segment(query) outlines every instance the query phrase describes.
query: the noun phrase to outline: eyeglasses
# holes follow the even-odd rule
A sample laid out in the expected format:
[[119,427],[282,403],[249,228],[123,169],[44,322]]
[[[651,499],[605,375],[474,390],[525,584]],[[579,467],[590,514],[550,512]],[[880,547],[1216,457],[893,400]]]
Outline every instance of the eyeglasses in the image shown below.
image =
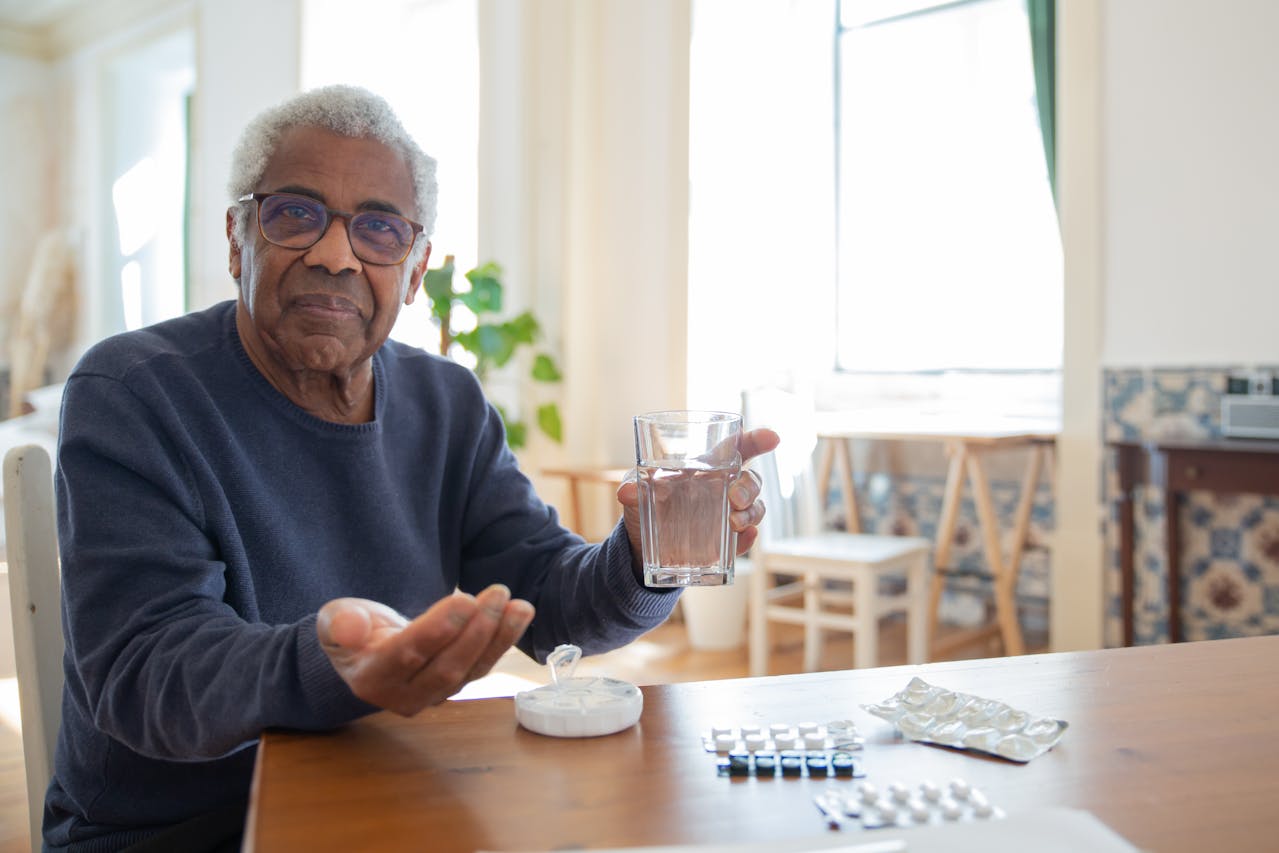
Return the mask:
[[275,245],[291,249],[307,249],[322,240],[333,218],[345,219],[349,242],[355,257],[366,263],[386,266],[399,264],[407,258],[418,234],[424,231],[423,226],[396,214],[380,211],[343,212],[328,208],[316,199],[289,193],[252,193],[238,198],[240,203],[252,201],[257,203],[259,231],[264,239]]

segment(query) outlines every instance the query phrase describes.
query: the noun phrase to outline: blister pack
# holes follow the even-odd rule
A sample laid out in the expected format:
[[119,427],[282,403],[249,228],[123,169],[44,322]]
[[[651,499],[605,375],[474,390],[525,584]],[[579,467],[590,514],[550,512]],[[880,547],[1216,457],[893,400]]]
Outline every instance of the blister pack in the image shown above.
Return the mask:
[[1047,717],[1036,717],[1024,711],[1015,709],[1000,701],[952,691],[932,685],[916,677],[902,690],[882,702],[861,706],[868,712],[894,724],[904,737],[916,741],[981,752],[1018,762],[1025,763],[1045,753],[1058,743],[1067,727],[1067,722]]

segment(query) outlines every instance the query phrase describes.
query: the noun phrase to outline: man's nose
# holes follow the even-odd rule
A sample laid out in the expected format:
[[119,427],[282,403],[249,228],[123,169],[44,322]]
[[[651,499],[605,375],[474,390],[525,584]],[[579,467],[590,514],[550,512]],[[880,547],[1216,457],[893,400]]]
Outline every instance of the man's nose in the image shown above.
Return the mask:
[[323,267],[331,276],[347,271],[359,272],[362,268],[361,263],[354,253],[350,242],[346,220],[335,216],[330,220],[321,239],[308,249],[304,259],[308,265]]

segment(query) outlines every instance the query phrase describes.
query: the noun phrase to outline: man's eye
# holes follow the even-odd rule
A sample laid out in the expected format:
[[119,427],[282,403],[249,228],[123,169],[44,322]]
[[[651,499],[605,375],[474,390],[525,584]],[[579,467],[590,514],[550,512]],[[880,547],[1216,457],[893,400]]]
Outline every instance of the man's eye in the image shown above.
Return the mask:
[[360,230],[368,232],[381,233],[396,230],[394,221],[386,218],[366,215],[360,218],[359,226]]
[[298,203],[286,203],[279,208],[278,214],[285,217],[293,219],[303,219],[312,220],[316,218],[315,210],[309,206]]

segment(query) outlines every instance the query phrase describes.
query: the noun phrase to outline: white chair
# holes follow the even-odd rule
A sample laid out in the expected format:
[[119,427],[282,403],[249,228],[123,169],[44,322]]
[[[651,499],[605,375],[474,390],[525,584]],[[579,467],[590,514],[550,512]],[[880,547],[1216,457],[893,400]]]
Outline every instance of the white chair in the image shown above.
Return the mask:
[[60,579],[50,454],[39,445],[22,445],[9,450],[4,459],[4,514],[15,651],[29,808],[32,850],[40,850],[42,819],[45,795],[52,773],[56,740],[61,716],[63,640],[60,609]]
[[[766,675],[769,646],[768,625],[771,621],[804,626],[803,670],[818,670],[824,628],[853,633],[854,642],[853,665],[860,669],[877,665],[879,621],[883,615],[904,611],[907,619],[907,658],[910,663],[924,663],[928,653],[928,565],[931,543],[924,538],[823,531],[813,465],[816,436],[813,408],[789,392],[771,389],[743,393],[743,421],[748,428],[768,426],[783,438],[777,450],[758,459],[752,466],[761,477],[766,514],[753,555],[754,570],[750,577],[750,674]],[[881,579],[906,575],[905,591],[898,594],[881,594]]]

